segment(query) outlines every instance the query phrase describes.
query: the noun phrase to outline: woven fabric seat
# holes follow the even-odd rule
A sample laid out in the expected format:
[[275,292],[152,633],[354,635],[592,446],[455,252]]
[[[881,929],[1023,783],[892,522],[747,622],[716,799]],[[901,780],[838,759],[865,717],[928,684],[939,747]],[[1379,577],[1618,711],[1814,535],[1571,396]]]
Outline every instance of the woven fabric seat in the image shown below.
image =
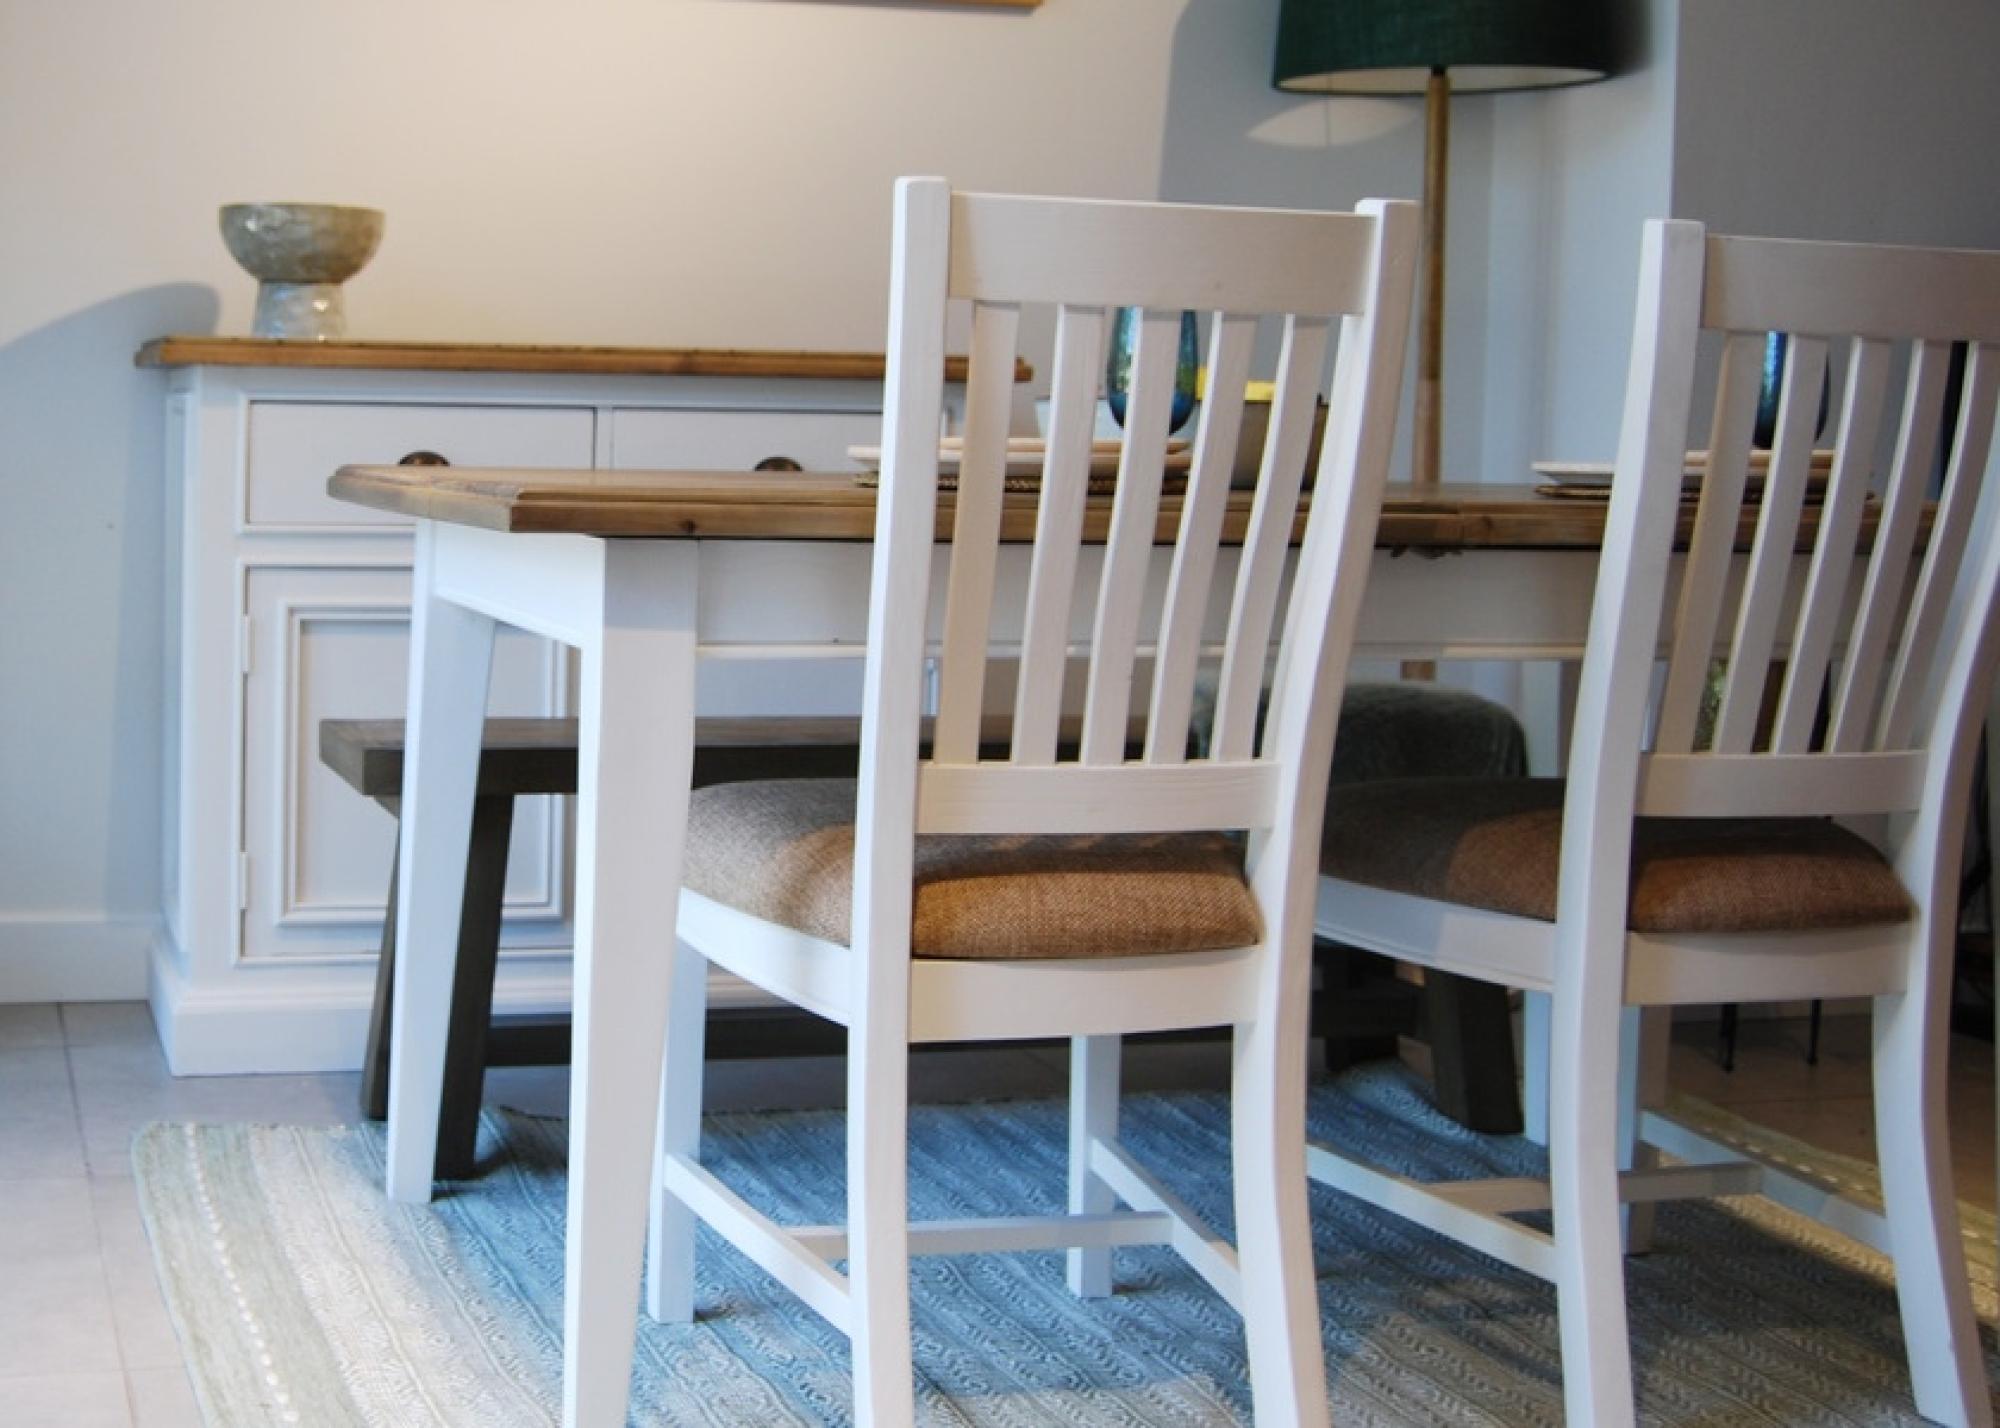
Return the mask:
[[[1241,843],[1219,834],[1066,836],[920,836],[916,839],[913,956],[957,960],[1112,957],[1253,946],[1261,936],[1260,918],[1244,878]],[[801,779],[742,783],[697,790],[691,801],[684,882],[689,889],[747,913],[840,945],[849,944],[857,787],[853,779]]]
[[[1634,826],[1629,927],[1644,933],[1715,933],[1799,931],[1897,923],[1912,916],[1912,902],[1892,869],[1866,840],[1830,820],[1811,818],[1640,818]],[[1351,882],[1544,921],[1555,920],[1564,779],[1404,779],[1349,785],[1338,789],[1322,843],[1322,872]]]

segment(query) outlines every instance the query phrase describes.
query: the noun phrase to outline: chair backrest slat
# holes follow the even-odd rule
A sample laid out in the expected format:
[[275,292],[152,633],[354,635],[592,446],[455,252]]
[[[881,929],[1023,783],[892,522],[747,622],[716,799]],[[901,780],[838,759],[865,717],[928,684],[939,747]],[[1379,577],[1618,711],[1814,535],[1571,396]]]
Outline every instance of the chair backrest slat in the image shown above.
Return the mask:
[[[1215,757],[1226,760],[1248,757],[1252,751],[1283,567],[1278,556],[1291,539],[1309,447],[1319,384],[1331,333],[1328,320],[1296,315],[1285,324],[1273,401],[1255,494],[1229,612],[1225,648],[1219,676],[1212,744]],[[1337,385],[1352,373],[1336,375]]]
[[1826,366],[1827,345],[1823,340],[1795,337],[1791,341],[1782,382],[1776,443],[1764,482],[1756,530],[1712,744],[1716,753],[1741,753],[1750,749],[1763,706],[1781,614],[1788,591],[1810,458],[1815,411]]
[[1037,537],[1031,562],[1018,673],[1011,754],[1014,762],[1036,766],[1055,762],[1070,644],[1070,619],[1089,476],[1098,379],[1102,366],[1107,316],[1102,308],[1063,305],[1058,309],[1051,388],[1051,403],[1038,508]]
[[1810,746],[1856,553],[1856,545],[1886,390],[1891,345],[1884,340],[1863,338],[1854,343],[1841,411],[1841,423],[1803,600],[1803,612],[1789,656],[1770,749],[1775,753],[1805,752]]
[[1189,737],[1193,698],[1226,502],[1232,481],[1243,412],[1243,397],[1255,336],[1254,319],[1218,312],[1213,319],[1207,392],[1194,445],[1193,464],[1169,581],[1164,616],[1155,650],[1153,696],[1147,723],[1146,758],[1153,762],[1174,762],[1185,753]]
[[1123,762],[1131,712],[1138,638],[1160,504],[1179,340],[1180,312],[1143,310],[1134,351],[1109,539],[1102,568],[1088,666],[1080,760],[1089,766]]
[[944,762],[967,763],[977,758],[986,669],[984,655],[991,621],[1007,451],[1019,311],[1016,305],[979,303],[974,306],[960,471],[952,537],[954,576],[949,586],[942,639],[941,677],[932,756]]
[[1852,635],[1832,713],[1828,747],[1839,752],[1856,752],[1868,747],[1880,705],[1883,668],[1901,609],[1900,603],[1916,537],[1922,504],[1934,458],[1948,366],[1948,348],[1936,343],[1918,341],[1912,353],[1900,423],[1878,527],[1863,586],[1859,619]]
[[1988,473],[1994,424],[1995,388],[2000,375],[1993,350],[1982,344],[1973,348],[1967,364],[1953,448],[1885,702],[1885,716],[1876,738],[1877,747],[1896,749],[1908,741],[1921,699],[1933,676],[1932,661],[1960,571],[1983,479]]
[[1760,334],[1729,335],[1723,349],[1717,400],[1702,477],[1691,545],[1681,584],[1667,677],[1659,712],[1654,748],[1662,752],[1687,752],[1693,747],[1709,682],[1710,657],[1716,644],[1735,532],[1739,525],[1755,423],[1764,340]]

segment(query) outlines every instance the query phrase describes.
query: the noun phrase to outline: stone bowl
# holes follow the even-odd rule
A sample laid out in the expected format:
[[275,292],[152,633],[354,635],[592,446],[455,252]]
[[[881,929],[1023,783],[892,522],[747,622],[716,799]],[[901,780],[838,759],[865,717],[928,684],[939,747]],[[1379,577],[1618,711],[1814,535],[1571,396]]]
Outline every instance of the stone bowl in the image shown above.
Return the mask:
[[220,226],[225,245],[238,263],[259,281],[298,283],[342,283],[360,271],[376,251],[383,233],[384,215],[380,210],[327,204],[263,203],[226,205],[220,211]]
[[345,316],[340,284],[358,273],[375,253],[383,234],[384,216],[380,210],[327,204],[270,203],[225,205],[220,211],[220,227],[227,250],[260,283],[253,326],[254,335],[292,340],[330,341],[346,335]]

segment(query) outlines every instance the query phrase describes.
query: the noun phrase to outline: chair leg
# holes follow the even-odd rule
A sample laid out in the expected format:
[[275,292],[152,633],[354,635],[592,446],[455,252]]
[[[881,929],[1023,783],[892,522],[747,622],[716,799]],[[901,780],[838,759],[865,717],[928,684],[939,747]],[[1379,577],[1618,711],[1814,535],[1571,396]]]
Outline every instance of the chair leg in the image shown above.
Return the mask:
[[[1122,1039],[1117,1036],[1072,1037],[1068,1168],[1069,1186],[1068,1210],[1072,1214],[1102,1214],[1116,1209],[1115,1193],[1088,1167],[1091,1141],[1115,1141],[1118,1134],[1120,1074]],[[1110,1248],[1081,1248],[1068,1251],[1068,1285],[1080,1298],[1105,1297],[1112,1293]]]
[[1619,1016],[1587,1016],[1583,998],[1558,987],[1552,1010],[1550,1074],[1550,1181],[1554,1221],[1555,1261],[1566,1422],[1579,1428],[1631,1428],[1635,1421],[1623,1258],[1622,1218],[1617,1181]]
[[[1953,1188],[1944,1099],[1945,1049],[1942,1007],[1926,1008],[1917,994],[1899,994],[1875,999],[1873,1056],[1878,1152],[1901,1317],[1919,1414],[1953,1428],[1985,1428],[1994,1421],[1966,1275],[1963,1243]],[[1927,1011],[1937,1020],[1930,1028],[1923,1025]]]
[[659,1169],[670,1154],[698,1159],[703,1089],[707,959],[677,938],[660,1098],[659,1147],[652,1192],[645,1307],[653,1319],[665,1323],[690,1323],[694,1317],[693,1283],[696,1217],[678,1197],[665,1190]]
[[[1672,1013],[1669,1007],[1626,1008],[1621,1018],[1619,1077],[1619,1166],[1621,1170],[1651,1170],[1659,1164],[1659,1152],[1640,1138],[1641,1113],[1663,1106],[1667,1087]],[[1623,1205],[1625,1247],[1627,1254],[1642,1254],[1650,1251],[1657,1207],[1652,1203]]]
[[908,1045],[905,1037],[872,1036],[859,1021],[849,1031],[847,1092],[848,1229],[851,1334],[856,1428],[900,1428],[913,1422],[914,1394],[910,1328],[907,1167]]
[[1304,1012],[1287,1009],[1277,1016],[1237,1025],[1232,1083],[1232,1152],[1241,1292],[1256,1424],[1288,1428],[1323,1428],[1328,1422],[1327,1387],[1308,1204],[1305,1141],[1307,1025]]

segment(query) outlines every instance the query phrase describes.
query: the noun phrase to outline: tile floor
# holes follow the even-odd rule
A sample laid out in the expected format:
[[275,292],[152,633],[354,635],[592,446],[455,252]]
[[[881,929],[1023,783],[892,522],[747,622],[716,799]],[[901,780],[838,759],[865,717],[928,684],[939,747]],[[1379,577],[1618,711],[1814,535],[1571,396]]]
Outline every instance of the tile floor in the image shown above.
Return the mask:
[[[11,1428],[198,1428],[200,1420],[155,1282],[126,1150],[135,1129],[157,1118],[335,1123],[355,1118],[356,1075],[175,1079],[166,1072],[146,1007],[136,1004],[0,1005],[0,1418]],[[1789,1133],[1853,1155],[1870,1153],[1865,1022],[1830,1020],[1820,1066],[1803,1064],[1804,1023],[1745,1022],[1734,1074],[1719,1070],[1707,1028],[1687,1028],[1675,1046],[1674,1083]],[[1057,1092],[1066,1078],[1060,1050],[1018,1051],[929,1053],[912,1068],[916,1094],[927,1099]],[[1992,1048],[1962,1040],[1953,1046],[1951,1080],[1960,1194],[1975,1203],[1993,1205],[1995,1121]],[[717,1107],[824,1104],[840,1087],[836,1064],[824,1058],[716,1064],[708,1080]],[[1149,1087],[1219,1083],[1227,1068],[1223,1044],[1135,1049],[1129,1080]],[[567,1092],[561,1071],[505,1070],[490,1078],[491,1097],[529,1110],[560,1111]]]

